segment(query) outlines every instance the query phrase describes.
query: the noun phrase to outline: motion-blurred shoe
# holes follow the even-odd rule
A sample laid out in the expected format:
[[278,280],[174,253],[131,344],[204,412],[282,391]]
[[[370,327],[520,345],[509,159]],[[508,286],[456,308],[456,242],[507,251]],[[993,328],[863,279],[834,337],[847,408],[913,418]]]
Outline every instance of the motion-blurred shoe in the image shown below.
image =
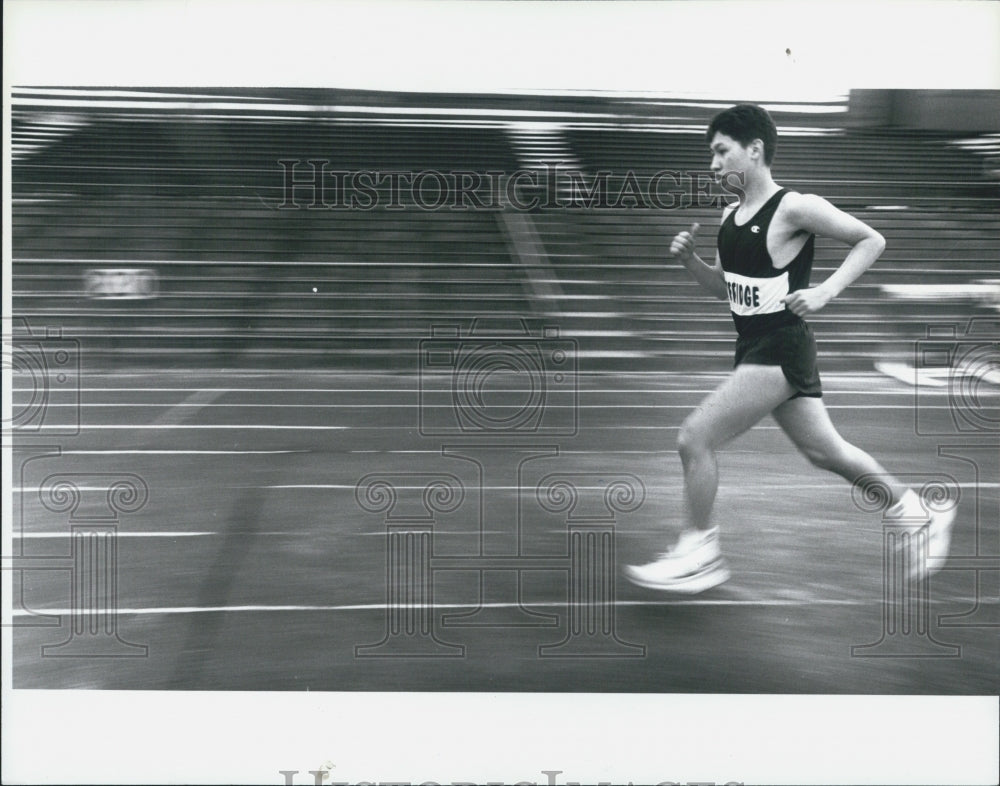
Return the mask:
[[[944,565],[947,560],[950,544],[952,528],[956,514],[956,504],[945,510],[929,512],[916,493],[912,490],[908,490],[899,502],[887,511],[886,519],[913,524],[917,531],[926,528],[927,540],[927,552],[925,562],[916,557],[910,561],[910,578],[927,577],[936,574]],[[897,542],[897,548],[902,548],[907,541],[900,538]]]
[[653,589],[690,594],[700,593],[729,580],[730,574],[719,548],[718,527],[707,530],[687,530],[683,532],[674,548],[664,553],[654,562],[640,566],[627,566],[625,572],[628,579],[637,585]]
[[929,532],[928,543],[927,575],[932,575],[941,570],[947,560],[950,544],[952,527],[955,519],[957,505],[943,511],[939,511],[931,514],[928,526]]

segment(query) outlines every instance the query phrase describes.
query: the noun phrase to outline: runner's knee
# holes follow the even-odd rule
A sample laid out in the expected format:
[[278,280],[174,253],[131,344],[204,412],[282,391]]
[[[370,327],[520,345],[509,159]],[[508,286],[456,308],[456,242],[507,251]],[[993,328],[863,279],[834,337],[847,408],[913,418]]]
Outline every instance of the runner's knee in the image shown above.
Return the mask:
[[711,443],[706,429],[698,421],[696,417],[685,419],[680,429],[677,441],[678,450],[683,461],[711,450]]
[[802,451],[810,462],[819,469],[836,472],[843,468],[846,462],[845,445],[822,445],[818,446],[812,445],[803,447]]

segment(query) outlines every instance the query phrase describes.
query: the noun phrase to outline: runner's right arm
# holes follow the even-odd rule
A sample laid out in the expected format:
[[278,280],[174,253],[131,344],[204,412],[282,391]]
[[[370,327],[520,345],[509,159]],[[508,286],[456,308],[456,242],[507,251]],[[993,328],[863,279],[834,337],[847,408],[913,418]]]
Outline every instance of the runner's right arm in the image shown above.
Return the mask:
[[728,299],[728,289],[725,281],[720,259],[717,252],[714,265],[710,265],[700,258],[695,251],[695,237],[700,224],[693,223],[689,231],[683,231],[676,235],[670,246],[670,253],[684,265],[698,282],[704,288],[719,299]]

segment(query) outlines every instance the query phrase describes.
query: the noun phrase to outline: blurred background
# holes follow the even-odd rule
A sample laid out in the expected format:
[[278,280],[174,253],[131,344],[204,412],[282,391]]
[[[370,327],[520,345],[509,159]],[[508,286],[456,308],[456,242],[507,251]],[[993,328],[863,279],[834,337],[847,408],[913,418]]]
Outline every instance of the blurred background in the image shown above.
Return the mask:
[[[724,369],[730,358],[730,316],[664,255],[672,235],[698,220],[702,255],[711,258],[724,192],[710,186],[704,127],[725,100],[657,97],[420,94],[325,90],[14,89],[12,96],[13,304],[15,316],[58,325],[86,343],[86,362],[96,368],[185,367],[415,370],[414,343],[437,321],[505,314],[540,322],[557,319],[564,336],[579,341],[581,370]],[[876,228],[888,239],[887,251],[871,271],[813,320],[828,370],[870,370],[876,365],[905,377],[928,320],[998,316],[1000,230],[1000,91],[859,90],[813,103],[767,103],[781,132],[774,177],[790,189],[818,193]],[[843,259],[844,249],[820,241],[813,280],[819,282]],[[596,200],[570,187],[607,184]]]

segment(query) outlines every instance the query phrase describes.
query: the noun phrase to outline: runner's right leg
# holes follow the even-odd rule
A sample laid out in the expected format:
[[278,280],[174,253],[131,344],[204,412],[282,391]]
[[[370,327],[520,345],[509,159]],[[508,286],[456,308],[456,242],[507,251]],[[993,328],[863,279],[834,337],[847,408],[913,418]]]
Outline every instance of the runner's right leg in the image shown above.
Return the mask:
[[738,367],[683,423],[678,438],[678,447],[684,470],[688,527],[703,530],[708,528],[718,485],[718,476],[715,450],[746,431],[793,395],[795,391],[787,381],[780,367],[746,364]]
[[747,430],[795,392],[778,366],[741,365],[684,422],[679,437],[679,449],[684,467],[687,521],[675,547],[647,565],[626,567],[626,575],[632,582],[645,587],[683,593],[698,593],[727,581],[729,574],[718,542],[718,528],[708,527],[718,484],[715,450]]

